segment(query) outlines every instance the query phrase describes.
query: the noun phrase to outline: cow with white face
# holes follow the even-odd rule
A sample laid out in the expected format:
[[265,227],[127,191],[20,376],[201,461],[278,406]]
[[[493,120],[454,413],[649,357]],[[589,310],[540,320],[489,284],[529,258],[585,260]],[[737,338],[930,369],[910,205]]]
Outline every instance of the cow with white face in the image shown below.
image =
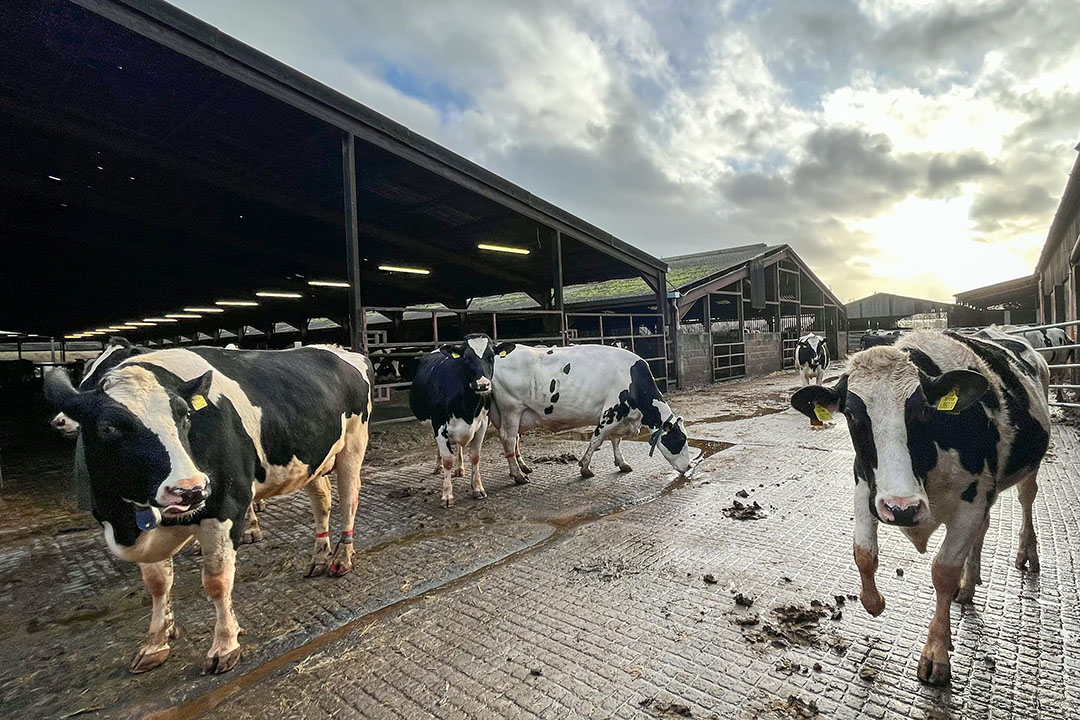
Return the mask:
[[829,365],[830,359],[827,340],[813,333],[809,333],[800,338],[796,347],[796,359],[803,387],[809,385],[812,378],[817,385],[821,385],[823,380],[825,371]]
[[[102,353],[87,365],[82,378],[78,386],[80,390],[88,390],[96,386],[108,371],[130,357],[152,351],[147,348],[135,346],[122,337],[111,337]],[[78,434],[79,424],[61,411],[51,421],[51,426],[63,435],[69,437],[74,437]]]
[[[152,600],[150,635],[131,663],[131,672],[140,673],[159,667],[169,655],[171,642],[178,637],[171,608],[172,556],[194,537],[201,543],[203,588],[218,610],[213,640],[203,668],[206,674],[231,670],[240,659],[239,630],[232,608],[235,553],[251,500],[304,489],[309,496],[316,522],[315,556],[308,574],[343,574],[351,570],[353,528],[362,463],[368,442],[372,368],[366,357],[331,346],[316,346],[280,351],[254,351],[201,347],[163,350],[132,357],[108,372],[97,387],[83,392],[72,387],[65,372],[54,372],[46,378],[46,395],[55,406],[80,423],[84,465],[88,474],[94,515],[103,526],[108,548],[119,559],[137,563]],[[342,507],[342,538],[332,553],[329,541],[330,490],[327,474],[335,470]]]
[[580,474],[586,478],[594,476],[590,464],[593,453],[606,439],[612,442],[615,464],[623,473],[633,470],[620,453],[620,442],[624,437],[636,435],[643,425],[652,430],[651,443],[653,452],[656,448],[681,475],[689,469],[689,449],[682,418],[676,416],[661,394],[646,361],[630,351],[602,345],[586,345],[548,348],[509,344],[497,347],[494,369],[494,402],[491,409],[491,420],[498,427],[511,474],[516,484],[526,483],[528,470],[519,457],[519,433],[538,427],[558,431],[587,426],[595,426],[592,439],[580,462]]
[[480,499],[487,497],[481,478],[479,465],[482,446],[488,425],[495,349],[492,340],[484,334],[472,334],[459,344],[447,345],[421,358],[418,370],[410,391],[410,407],[418,420],[430,420],[438,450],[443,477],[442,504],[448,508],[454,505],[452,478],[455,474],[455,456],[462,457],[467,447],[470,460],[473,498]]
[[886,606],[874,580],[878,562],[877,530],[880,523],[899,526],[921,553],[936,528],[944,524],[948,530],[933,563],[932,577],[936,592],[936,608],[918,668],[919,679],[940,685],[950,681],[950,603],[970,602],[980,581],[981,550],[993,502],[1001,491],[1017,484],[1023,513],[1016,567],[1036,571],[1039,567],[1032,509],[1037,489],[1036,475],[1049,442],[1049,412],[1045,382],[1046,364],[1026,342],[996,331],[983,331],[974,337],[947,331],[916,331],[902,338],[895,347],[877,347],[852,355],[848,372],[833,389],[810,385],[794,394],[791,405],[814,420],[833,412],[844,413],[855,452],[854,556],[862,581],[861,601],[865,609],[876,617]]

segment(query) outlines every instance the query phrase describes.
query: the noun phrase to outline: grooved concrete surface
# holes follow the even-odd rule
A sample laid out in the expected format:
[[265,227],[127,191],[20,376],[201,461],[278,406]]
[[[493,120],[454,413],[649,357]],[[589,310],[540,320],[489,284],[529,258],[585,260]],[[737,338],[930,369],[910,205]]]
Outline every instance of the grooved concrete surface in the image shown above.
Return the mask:
[[[241,548],[236,604],[248,653],[239,669],[222,678],[198,678],[198,660],[208,645],[212,611],[198,591],[196,558],[178,559],[176,605],[183,636],[166,666],[146,676],[128,677],[125,664],[145,631],[148,613],[134,568],[110,560],[96,532],[32,536],[0,547],[0,696],[5,715],[57,717],[84,708],[88,717],[134,717],[172,705],[171,717],[565,718],[570,717],[825,717],[1040,718],[1073,717],[1080,708],[1080,604],[1076,547],[1080,547],[1080,444],[1073,426],[1057,424],[1036,505],[1042,573],[1024,575],[1012,567],[1021,512],[1014,492],[1006,492],[995,507],[984,550],[984,581],[971,608],[953,607],[953,683],[945,689],[922,686],[914,675],[933,605],[929,555],[920,557],[900,533],[883,527],[879,581],[888,609],[876,620],[845,596],[859,592],[851,555],[851,451],[844,427],[813,431],[801,415],[779,409],[796,380],[789,374],[675,395],[673,402],[691,422],[688,432],[713,454],[697,465],[691,483],[683,484],[639,442],[625,449],[635,473],[613,474],[606,448],[594,460],[598,478],[581,482],[573,465],[540,463],[531,487],[510,487],[494,444],[485,467],[489,500],[476,502],[458,480],[458,507],[441,511],[430,463],[375,467],[365,475],[356,573],[340,581],[299,579],[307,561],[310,524],[302,497],[276,499],[265,515],[266,543]],[[817,623],[785,625],[773,609],[824,603]],[[583,443],[531,438],[525,456],[581,451]],[[739,521],[722,513],[735,500],[762,505],[765,518]],[[754,601],[749,609],[735,604],[738,592]]]

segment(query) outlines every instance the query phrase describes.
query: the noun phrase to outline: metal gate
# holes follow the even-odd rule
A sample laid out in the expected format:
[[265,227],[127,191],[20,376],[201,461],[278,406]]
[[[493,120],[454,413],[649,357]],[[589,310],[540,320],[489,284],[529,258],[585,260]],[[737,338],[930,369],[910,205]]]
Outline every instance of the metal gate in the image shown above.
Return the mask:
[[663,317],[660,313],[626,313],[577,312],[565,314],[567,338],[570,344],[599,344],[621,347],[641,356],[647,363],[661,391],[668,391],[668,337]]
[[[1064,397],[1063,390],[1072,390],[1080,398],[1080,385],[1074,382],[1054,383],[1055,375],[1059,378],[1066,375],[1071,380],[1074,379],[1076,369],[1080,367],[1080,363],[1071,362],[1067,363],[1050,364],[1051,378],[1050,390],[1059,392],[1051,392],[1051,398],[1059,394]],[[1080,320],[1034,326],[1014,328],[1006,331],[1010,334],[1022,334],[1029,331],[1037,331],[1055,328],[1074,328],[1080,325]],[[1075,344],[1075,338],[1071,338],[1074,344],[1063,345],[1055,347],[1035,348],[1038,352],[1049,353],[1062,350],[1071,351],[1070,354],[1075,360],[1076,350],[1080,348],[1080,344]],[[1080,408],[1080,402],[1059,401],[1051,399],[1049,405],[1057,407]],[[1075,331],[1071,334],[1076,335]]]

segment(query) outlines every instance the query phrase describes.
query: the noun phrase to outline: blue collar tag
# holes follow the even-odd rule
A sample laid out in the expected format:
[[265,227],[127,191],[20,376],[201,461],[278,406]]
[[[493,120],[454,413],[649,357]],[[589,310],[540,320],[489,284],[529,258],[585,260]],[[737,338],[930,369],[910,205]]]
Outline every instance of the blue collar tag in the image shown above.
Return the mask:
[[140,531],[146,531],[154,528],[158,523],[160,519],[160,514],[155,507],[138,510],[135,514],[135,522]]

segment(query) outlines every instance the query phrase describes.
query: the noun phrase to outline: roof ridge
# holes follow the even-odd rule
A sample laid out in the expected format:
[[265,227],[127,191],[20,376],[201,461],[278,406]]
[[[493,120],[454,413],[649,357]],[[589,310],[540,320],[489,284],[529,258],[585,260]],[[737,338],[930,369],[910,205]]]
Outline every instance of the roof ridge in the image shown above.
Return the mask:
[[765,243],[753,243],[744,245],[725,248],[721,248],[682,255],[661,257],[665,261],[669,261],[689,259],[748,250],[758,248],[765,250],[775,246],[770,246]]

